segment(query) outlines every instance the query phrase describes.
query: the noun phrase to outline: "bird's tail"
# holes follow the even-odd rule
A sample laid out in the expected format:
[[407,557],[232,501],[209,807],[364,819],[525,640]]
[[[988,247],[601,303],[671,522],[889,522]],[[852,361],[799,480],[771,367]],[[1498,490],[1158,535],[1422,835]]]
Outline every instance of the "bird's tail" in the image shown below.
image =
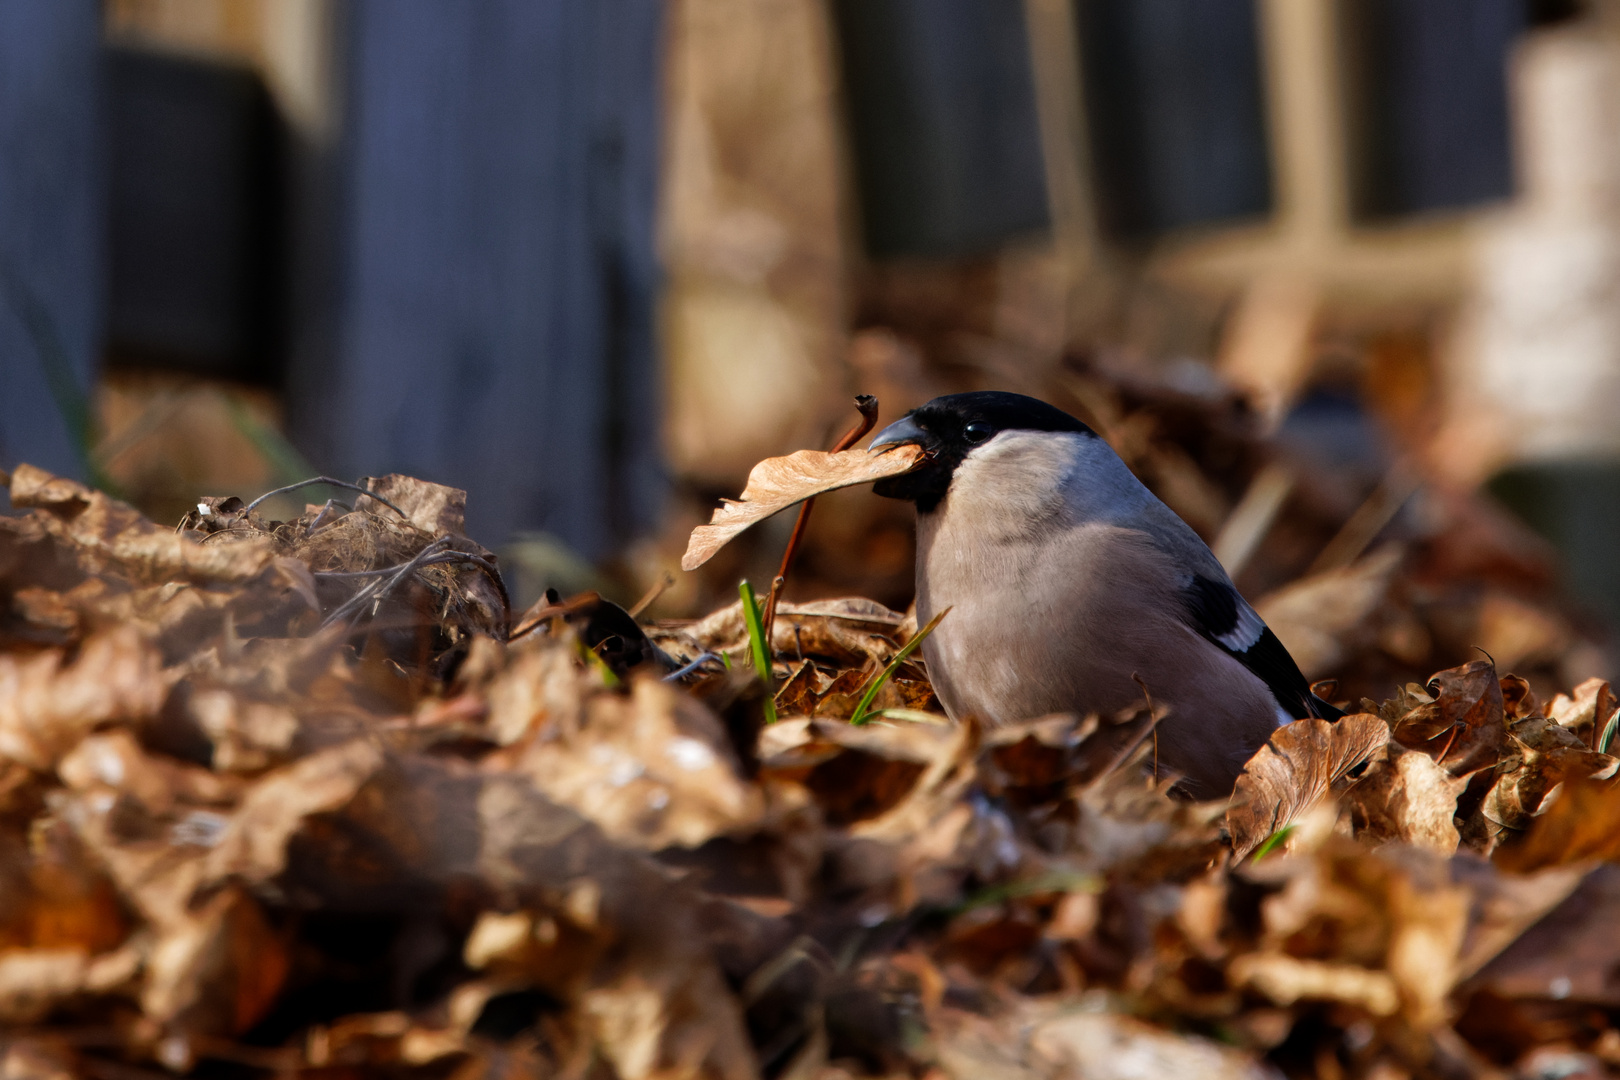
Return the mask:
[[1330,721],[1336,721],[1342,718],[1345,714],[1342,710],[1319,697],[1314,693],[1309,693],[1306,704],[1312,715]]

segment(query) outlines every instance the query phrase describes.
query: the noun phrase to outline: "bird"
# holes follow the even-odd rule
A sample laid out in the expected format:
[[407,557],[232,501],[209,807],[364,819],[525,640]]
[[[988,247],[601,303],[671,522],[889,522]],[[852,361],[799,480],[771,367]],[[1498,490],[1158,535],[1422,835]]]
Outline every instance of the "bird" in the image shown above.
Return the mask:
[[881,431],[868,446],[873,451],[914,443],[925,451],[919,467],[876,483],[876,494],[916,504],[916,617],[920,626],[949,609],[921,649],[940,704],[954,721],[972,716],[991,728],[1057,713],[1110,715],[1147,699],[1168,709],[1157,731],[1159,767],[1180,777],[1174,790],[1193,798],[1227,798],[1245,764],[1280,725],[1309,717],[1337,720],[1341,711],[1317,697],[1284,645],[1240,594],[1210,549],[1187,524],[1143,485],[1104,439],[1077,418],[1039,399],[998,390],[939,396]]

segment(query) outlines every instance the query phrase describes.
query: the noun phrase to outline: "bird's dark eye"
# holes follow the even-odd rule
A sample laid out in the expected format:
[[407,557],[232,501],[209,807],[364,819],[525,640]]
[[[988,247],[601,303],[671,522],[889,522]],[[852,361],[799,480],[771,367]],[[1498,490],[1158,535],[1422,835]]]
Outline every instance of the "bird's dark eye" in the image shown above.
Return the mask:
[[967,425],[964,430],[964,438],[969,444],[976,445],[988,440],[994,433],[994,429],[991,424],[983,422],[974,422]]

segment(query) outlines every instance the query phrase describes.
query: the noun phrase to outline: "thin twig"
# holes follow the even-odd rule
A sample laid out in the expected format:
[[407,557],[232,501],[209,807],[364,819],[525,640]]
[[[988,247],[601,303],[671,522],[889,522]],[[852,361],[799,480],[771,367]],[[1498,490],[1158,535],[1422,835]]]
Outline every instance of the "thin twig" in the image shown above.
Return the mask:
[[627,612],[633,618],[637,618],[653,604],[666,590],[674,585],[675,579],[673,574],[665,570],[660,577]]
[[1306,572],[1308,576],[1347,566],[1354,562],[1377,536],[1396,516],[1421,486],[1421,475],[1403,460],[1397,460],[1374,490],[1357,509],[1311,563]]
[[336,624],[355,618],[368,603],[379,602],[390,593],[408,576],[447,548],[451,538],[441,537],[425,547],[409,561],[396,569],[391,575],[370,584],[332,612],[324,622],[323,626]]
[[[803,502],[767,600],[763,620],[765,639],[768,649],[772,640],[776,613],[782,589],[792,561],[806,528],[815,500],[813,496]],[[857,395],[854,403],[862,419],[835,444],[832,452],[836,453],[849,449],[875,427],[878,411],[878,399],[871,394]]]
[[552,618],[569,616],[600,602],[601,596],[596,591],[588,591],[559,602],[546,601],[532,606],[521,615],[519,625],[508,634],[507,641],[513,641],[526,635]]
[[1137,750],[1150,733],[1156,735],[1156,728],[1164,714],[1156,711],[1151,711],[1148,716],[1148,726],[1134,736],[1130,740],[1098,774],[1098,780],[1111,774],[1128,760]]
[[[421,570],[431,566],[464,563],[477,567],[494,585],[502,601],[506,621],[510,621],[510,602],[504,585],[495,566],[488,560],[475,554],[450,549],[440,551],[424,558],[422,552],[406,564],[378,569],[346,572],[334,571],[311,571],[314,577],[324,579],[345,579],[382,577],[406,570]],[[447,543],[449,538],[442,538],[435,543]],[[348,603],[352,603],[357,598],[352,597]]]
[[262,502],[274,496],[288,493],[306,487],[322,484],[351,490],[365,495],[395,511],[402,518],[409,522],[409,515],[388,499],[360,485],[324,476],[320,476],[272,490],[260,496],[247,505],[243,514],[249,513]]
[[[334,571],[311,571],[314,577],[326,579],[341,579],[385,576],[397,572],[404,564],[376,569],[346,572]],[[454,562],[461,561],[463,553],[449,552],[443,552],[417,564],[417,569]]]

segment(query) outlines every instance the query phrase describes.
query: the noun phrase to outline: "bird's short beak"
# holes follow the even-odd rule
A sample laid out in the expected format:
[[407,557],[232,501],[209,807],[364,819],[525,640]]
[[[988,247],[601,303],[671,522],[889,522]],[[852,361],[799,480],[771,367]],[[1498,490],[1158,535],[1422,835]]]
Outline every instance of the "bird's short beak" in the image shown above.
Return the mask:
[[869,445],[869,450],[877,450],[889,447],[909,444],[926,445],[929,437],[925,431],[921,428],[908,416],[886,427]]

